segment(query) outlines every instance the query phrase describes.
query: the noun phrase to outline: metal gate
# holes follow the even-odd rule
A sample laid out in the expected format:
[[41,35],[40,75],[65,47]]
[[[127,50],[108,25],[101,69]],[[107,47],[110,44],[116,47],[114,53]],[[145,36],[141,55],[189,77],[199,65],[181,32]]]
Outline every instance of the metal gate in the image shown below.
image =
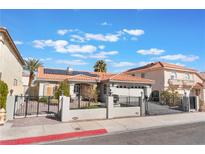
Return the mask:
[[197,107],[196,102],[196,97],[195,96],[191,96],[189,97],[190,101],[190,110],[194,110],[192,109],[196,110],[196,105]]
[[44,116],[50,115],[54,115],[58,113],[59,109],[59,103],[58,99],[53,98],[55,97],[49,96],[41,96],[43,97],[35,96],[17,96],[15,97],[14,108],[14,118],[21,117],[35,116],[42,115],[46,115]]

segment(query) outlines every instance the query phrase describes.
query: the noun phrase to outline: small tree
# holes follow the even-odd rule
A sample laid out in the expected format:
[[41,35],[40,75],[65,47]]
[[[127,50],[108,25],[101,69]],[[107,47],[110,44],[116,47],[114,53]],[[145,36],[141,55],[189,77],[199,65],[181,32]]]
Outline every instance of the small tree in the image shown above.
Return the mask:
[[55,98],[60,99],[58,98],[62,95],[62,91],[64,96],[69,96],[70,94],[70,88],[69,84],[67,80],[63,80],[65,81],[61,82],[59,87],[55,93]]
[[170,106],[174,106],[179,104],[177,103],[180,103],[180,96],[178,92],[177,92],[175,87],[169,87],[166,91],[162,91],[160,95],[161,100],[165,103],[163,104],[166,104]]
[[8,93],[8,87],[6,83],[2,81],[0,81],[0,108],[2,108],[6,109],[6,101]]
[[96,103],[98,99],[98,96],[97,87],[92,86],[90,90],[90,96],[89,97],[90,101],[94,101]]

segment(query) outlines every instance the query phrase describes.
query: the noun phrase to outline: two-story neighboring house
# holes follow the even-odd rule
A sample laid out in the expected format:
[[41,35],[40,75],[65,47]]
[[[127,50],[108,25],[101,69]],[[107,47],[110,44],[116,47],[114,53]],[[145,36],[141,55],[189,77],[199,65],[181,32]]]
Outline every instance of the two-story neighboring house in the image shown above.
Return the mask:
[[141,67],[131,69],[127,71],[126,72],[126,73],[131,75],[149,79],[154,80],[155,80],[155,84],[153,84],[152,88],[153,92],[151,97],[155,97],[154,98],[159,100],[159,96],[160,92],[166,90],[169,86],[175,87],[179,94],[184,95],[186,92],[186,95],[193,96],[199,96],[199,99],[203,101],[204,103],[205,99],[205,90],[204,79],[199,74],[196,70],[177,65],[163,62],[154,62]]
[[23,94],[23,89],[22,76],[24,61],[19,52],[11,37],[6,29],[7,28],[1,28],[0,26],[0,80],[4,81],[8,86],[8,90],[11,91],[13,91],[13,95],[18,95]]

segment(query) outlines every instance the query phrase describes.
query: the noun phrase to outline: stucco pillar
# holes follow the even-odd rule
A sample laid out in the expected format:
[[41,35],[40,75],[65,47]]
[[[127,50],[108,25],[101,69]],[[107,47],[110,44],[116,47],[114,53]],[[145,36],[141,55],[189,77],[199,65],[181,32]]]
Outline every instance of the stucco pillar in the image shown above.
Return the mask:
[[44,96],[44,83],[39,83],[39,94],[37,95],[41,96]]
[[13,120],[14,109],[15,101],[15,96],[9,96],[7,97],[6,108],[6,121],[9,120]]
[[64,122],[70,121],[70,117],[69,113],[70,109],[70,97],[62,96],[61,95],[59,99],[60,104],[58,105],[62,106],[60,108],[61,113],[60,111],[61,115],[61,121]]
[[140,103],[140,116],[145,116],[145,105],[144,94],[145,93],[141,92]]
[[73,83],[69,83],[70,89],[70,94],[73,98],[74,94],[74,86],[75,84]]
[[114,96],[106,96],[106,100],[107,112],[107,119],[113,118],[114,117],[113,112],[114,104],[113,100],[114,102],[113,97]]

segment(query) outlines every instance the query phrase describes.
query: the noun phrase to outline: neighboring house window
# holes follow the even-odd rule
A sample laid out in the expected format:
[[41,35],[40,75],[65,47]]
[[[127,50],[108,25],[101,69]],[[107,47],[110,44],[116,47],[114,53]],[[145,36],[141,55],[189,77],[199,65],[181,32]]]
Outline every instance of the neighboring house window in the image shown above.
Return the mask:
[[18,83],[17,79],[14,79],[13,86],[17,86],[18,84]]
[[79,93],[80,89],[79,85],[74,85],[74,93]]
[[170,78],[173,79],[177,79],[177,73],[175,72],[171,72],[171,74]]
[[141,73],[141,78],[145,78],[145,73]]
[[190,74],[188,73],[185,74],[185,79],[188,80],[190,80]]

